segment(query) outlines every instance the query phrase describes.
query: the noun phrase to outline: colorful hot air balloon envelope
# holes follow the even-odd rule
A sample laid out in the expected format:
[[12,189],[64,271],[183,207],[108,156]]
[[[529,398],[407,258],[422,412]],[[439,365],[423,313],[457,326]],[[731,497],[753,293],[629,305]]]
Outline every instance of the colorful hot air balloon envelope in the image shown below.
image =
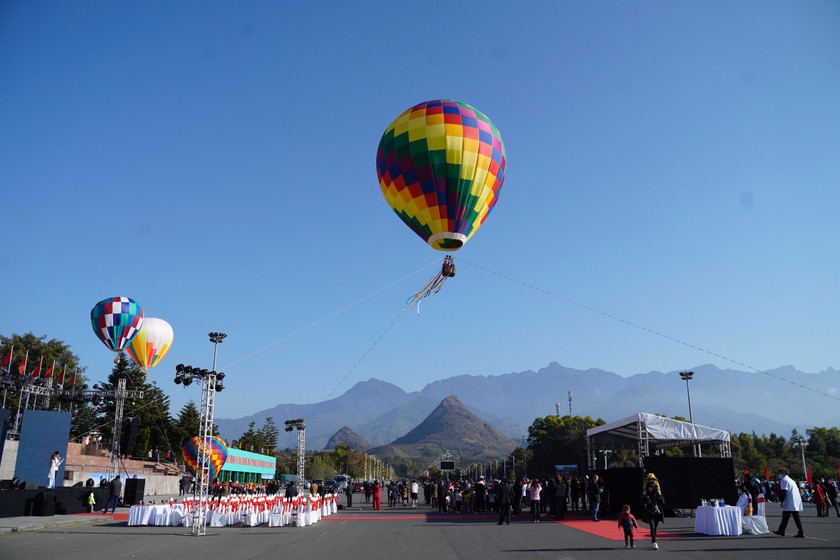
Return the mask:
[[505,148],[499,131],[485,115],[467,104],[451,100],[433,100],[418,104],[402,113],[386,130],[380,141],[377,153],[377,172],[382,192],[387,202],[408,227],[436,250],[455,251],[464,245],[483,223],[497,202],[504,179],[506,163]]
[[[228,455],[227,446],[223,440],[216,436],[207,437],[207,454],[209,458],[209,472],[211,480],[215,479],[225,464]],[[199,451],[198,449],[201,439],[197,436],[185,442],[182,448],[182,457],[188,470],[195,475],[197,468],[197,463]]]
[[156,366],[169,350],[174,338],[174,332],[169,323],[162,319],[147,317],[143,319],[142,326],[139,331],[130,342],[125,350],[138,365],[145,371]]
[[111,350],[117,352],[124,350],[126,346],[134,337],[143,325],[144,311],[135,300],[127,297],[113,297],[101,301],[95,305],[91,311],[91,325],[98,338]]

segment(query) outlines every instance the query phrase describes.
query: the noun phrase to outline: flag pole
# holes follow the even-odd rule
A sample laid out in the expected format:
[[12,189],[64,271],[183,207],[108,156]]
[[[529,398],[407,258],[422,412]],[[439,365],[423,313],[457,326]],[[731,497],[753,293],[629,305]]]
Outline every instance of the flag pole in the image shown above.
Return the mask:
[[[11,368],[11,363],[13,356],[14,348],[14,344],[12,344],[9,354],[8,353],[9,358],[6,375],[9,376]],[[3,402],[2,407],[4,409],[6,408],[6,404],[7,394],[8,388],[4,386]]]
[[[66,373],[66,362],[63,367],[63,370],[60,379],[57,383],[60,392],[63,392],[64,387],[64,381]],[[61,399],[59,399],[58,403],[58,410],[60,413],[61,409]]]
[[48,411],[50,404],[50,396],[53,383],[53,373],[56,361],[54,358],[52,365],[47,372],[49,375],[47,376],[49,380],[47,385],[48,391],[45,397],[44,409]]

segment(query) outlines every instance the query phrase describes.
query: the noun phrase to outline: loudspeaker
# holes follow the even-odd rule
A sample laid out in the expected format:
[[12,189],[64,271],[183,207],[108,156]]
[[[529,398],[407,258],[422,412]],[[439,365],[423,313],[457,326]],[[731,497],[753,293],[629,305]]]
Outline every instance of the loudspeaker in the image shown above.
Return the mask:
[[123,504],[126,506],[133,505],[137,505],[144,499],[145,479],[127,478],[125,484],[123,498]]
[[132,417],[130,420],[128,433],[124,442],[125,444],[123,448],[128,455],[133,455],[135,450],[139,427],[139,417]]

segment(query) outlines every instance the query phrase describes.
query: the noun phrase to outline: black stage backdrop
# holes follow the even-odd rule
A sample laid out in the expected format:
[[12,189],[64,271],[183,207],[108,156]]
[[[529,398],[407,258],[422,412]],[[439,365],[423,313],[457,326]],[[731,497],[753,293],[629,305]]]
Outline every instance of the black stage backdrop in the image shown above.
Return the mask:
[[0,517],[8,517],[81,513],[87,511],[87,498],[90,493],[94,493],[97,510],[103,510],[108,494],[108,488],[89,488],[78,484],[72,487],[57,488],[53,491],[15,489],[17,490],[0,490]]
[[730,458],[659,457],[652,456],[645,459],[646,472],[653,472],[659,481],[665,501],[666,508],[692,509],[700,505],[701,499],[723,498],[728,505],[734,505],[737,500],[737,491],[735,480],[734,461]]
[[[629,504],[634,515],[640,518],[640,498],[644,471],[640,468],[616,468],[607,470],[591,470],[590,475],[597,474],[602,482],[604,489],[608,492],[609,518],[616,518],[623,504]],[[607,504],[602,503],[602,509]],[[603,498],[607,497],[605,492]]]

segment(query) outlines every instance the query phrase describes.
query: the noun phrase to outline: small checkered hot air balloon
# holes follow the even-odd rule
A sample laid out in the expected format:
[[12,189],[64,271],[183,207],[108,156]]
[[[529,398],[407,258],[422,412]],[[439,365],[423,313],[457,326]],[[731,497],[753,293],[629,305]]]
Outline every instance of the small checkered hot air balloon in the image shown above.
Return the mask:
[[137,334],[130,342],[125,350],[137,364],[146,372],[150,368],[155,367],[170,349],[174,338],[174,332],[169,323],[162,319],[147,317],[143,320],[142,326]]
[[143,323],[144,313],[140,305],[134,300],[128,297],[118,297],[102,300],[93,307],[90,314],[92,328],[97,336],[111,351],[118,352],[124,350],[126,346],[134,337],[140,329]]
[[[215,479],[225,464],[228,455],[227,446],[223,440],[215,435],[207,438],[206,442],[207,448],[206,452],[209,459],[209,474],[211,480]],[[201,438],[197,436],[186,441],[182,448],[182,457],[188,470],[193,474],[196,474],[198,456]]]
[[[504,179],[506,164],[505,148],[499,131],[487,116],[467,104],[452,100],[432,100],[418,104],[404,112],[388,126],[379,143],[376,160],[379,183],[386,201],[405,224],[434,249],[449,252],[459,250],[482,225],[497,202]],[[455,267],[451,257],[447,257],[439,274],[409,301],[411,305],[439,290],[446,279],[455,275]]]

